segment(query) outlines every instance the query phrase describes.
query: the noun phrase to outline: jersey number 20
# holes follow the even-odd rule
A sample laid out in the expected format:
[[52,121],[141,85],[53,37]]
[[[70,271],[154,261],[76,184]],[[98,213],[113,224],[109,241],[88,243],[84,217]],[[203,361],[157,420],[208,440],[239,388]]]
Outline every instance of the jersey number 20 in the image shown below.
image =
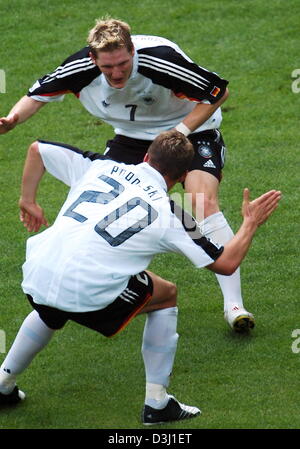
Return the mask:
[[[139,197],[134,197],[121,206],[117,208],[105,217],[95,225],[94,230],[109,243],[113,247],[118,246],[134,235],[148,226],[157,218],[158,214],[156,210],[151,207],[146,201]],[[110,192],[102,192],[90,190],[84,191],[79,197],[67,210],[63,215],[70,217],[82,223],[86,221],[88,218],[74,210],[78,205],[84,202],[88,202],[102,204],[108,204],[120,195],[124,190],[124,186],[115,180],[102,174],[99,178],[113,188]],[[111,224],[138,206],[142,207],[147,213],[147,215],[121,232],[117,236],[113,236],[105,229]]]

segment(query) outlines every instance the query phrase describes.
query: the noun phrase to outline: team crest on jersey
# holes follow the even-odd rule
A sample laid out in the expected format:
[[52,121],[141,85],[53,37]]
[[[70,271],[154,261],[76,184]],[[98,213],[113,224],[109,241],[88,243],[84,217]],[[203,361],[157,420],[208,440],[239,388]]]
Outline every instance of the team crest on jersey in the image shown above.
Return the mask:
[[199,155],[207,159],[212,157],[213,155],[213,153],[208,143],[202,142],[201,143],[198,147],[198,151]]
[[152,97],[154,96],[148,95],[146,95],[142,97],[142,100],[145,104],[150,106],[151,105],[155,103],[156,102],[156,98]]

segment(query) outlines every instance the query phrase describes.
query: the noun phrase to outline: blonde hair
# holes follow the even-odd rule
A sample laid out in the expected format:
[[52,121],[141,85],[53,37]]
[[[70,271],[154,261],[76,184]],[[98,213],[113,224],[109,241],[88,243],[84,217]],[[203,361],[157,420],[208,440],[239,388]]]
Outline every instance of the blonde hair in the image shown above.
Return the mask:
[[149,157],[149,164],[158,170],[163,176],[168,175],[170,179],[177,180],[188,170],[194,156],[194,149],[192,144],[183,134],[173,128],[172,130],[163,132],[156,137],[149,147],[147,152]]
[[96,25],[89,32],[87,41],[94,56],[97,56],[97,51],[105,51],[107,52],[122,48],[126,48],[130,52],[132,51],[133,45],[130,34],[131,30],[130,26],[126,22],[108,17],[104,17],[96,20]]

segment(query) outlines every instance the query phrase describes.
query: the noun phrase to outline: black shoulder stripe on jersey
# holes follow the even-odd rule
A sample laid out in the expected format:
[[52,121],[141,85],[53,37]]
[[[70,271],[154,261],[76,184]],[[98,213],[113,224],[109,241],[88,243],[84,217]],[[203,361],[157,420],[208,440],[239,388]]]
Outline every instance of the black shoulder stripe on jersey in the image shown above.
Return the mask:
[[207,100],[211,103],[217,102],[224,94],[228,81],[219,77],[216,73],[207,70],[190,61],[171,47],[162,45],[138,50],[139,59],[138,68],[138,72],[151,79],[153,83],[161,85],[172,90],[177,94],[183,94],[192,99],[199,100]]
[[200,232],[200,230],[196,223],[195,219],[192,216],[179,206],[172,200],[170,200],[170,205],[172,213],[179,219],[188,235],[189,235],[195,244],[199,246],[215,261],[222,253],[225,247],[221,246],[218,246],[212,242]]
[[106,156],[96,152],[88,151],[83,151],[76,147],[68,144],[50,141],[42,140],[37,140],[41,143],[49,144],[52,145],[66,148],[67,149],[82,155],[83,158],[87,158],[91,160],[92,161],[100,159],[102,160],[107,158]]
[[80,72],[89,70],[95,67],[95,66],[89,57],[87,58],[82,58],[75,61],[69,63],[64,66],[60,66],[51,74],[47,75],[43,78],[43,82],[46,83],[53,81],[56,78],[64,78],[69,76]]
[[50,95],[62,93],[68,91],[72,91],[75,95],[102,73],[97,66],[92,61],[89,55],[90,47],[84,47],[84,48],[70,56],[58,67],[51,73],[48,74],[38,80],[40,86],[36,88],[34,86],[28,91],[28,96],[39,95]]

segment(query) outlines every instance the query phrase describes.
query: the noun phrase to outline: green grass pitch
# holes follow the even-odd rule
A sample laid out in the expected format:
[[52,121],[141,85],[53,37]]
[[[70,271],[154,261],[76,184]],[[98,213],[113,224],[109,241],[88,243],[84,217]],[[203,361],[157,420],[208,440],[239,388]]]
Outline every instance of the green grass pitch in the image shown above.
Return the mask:
[[[248,186],[253,197],[273,188],[283,190],[283,199],[273,217],[258,233],[253,242],[253,246],[241,268],[244,304],[256,316],[256,326],[249,336],[234,335],[223,319],[223,300],[214,275],[204,270],[197,271],[189,262],[178,256],[160,256],[153,261],[151,269],[166,278],[177,283],[179,291],[179,342],[170,391],[185,403],[202,408],[202,416],[190,421],[165,425],[166,429],[298,429],[300,425],[299,372],[300,355],[293,331],[300,328],[299,299],[300,284],[299,267],[299,174],[300,170],[299,117],[300,95],[294,87],[300,84],[291,73],[299,67],[299,1],[227,0],[128,1],[46,0],[11,0],[0,5],[0,69],[5,71],[6,93],[0,93],[0,116],[6,115],[11,107],[27,90],[36,79],[60,64],[65,57],[85,45],[88,30],[94,25],[94,19],[107,13],[131,23],[132,33],[162,35],[178,43],[195,61],[229,80],[230,97],[224,105],[222,131],[228,150],[220,194],[221,209],[236,232],[240,223],[240,206],[243,188]],[[145,316],[139,316],[125,331],[111,340],[71,323],[56,335],[50,344],[18,379],[18,384],[27,394],[27,400],[14,410],[0,410],[0,429],[142,429],[139,417],[144,398],[144,372],[140,349]],[[36,117],[0,138],[0,277],[0,329],[6,337],[6,345],[0,356],[1,363],[21,323],[31,309],[24,298],[20,286],[27,233],[18,220],[18,201],[23,163],[28,145],[37,138],[66,142],[87,149],[103,151],[105,141],[113,135],[113,130],[87,113],[74,97],[68,96],[63,103],[46,106]],[[51,223],[62,203],[67,189],[47,174],[40,188],[40,200]]]

